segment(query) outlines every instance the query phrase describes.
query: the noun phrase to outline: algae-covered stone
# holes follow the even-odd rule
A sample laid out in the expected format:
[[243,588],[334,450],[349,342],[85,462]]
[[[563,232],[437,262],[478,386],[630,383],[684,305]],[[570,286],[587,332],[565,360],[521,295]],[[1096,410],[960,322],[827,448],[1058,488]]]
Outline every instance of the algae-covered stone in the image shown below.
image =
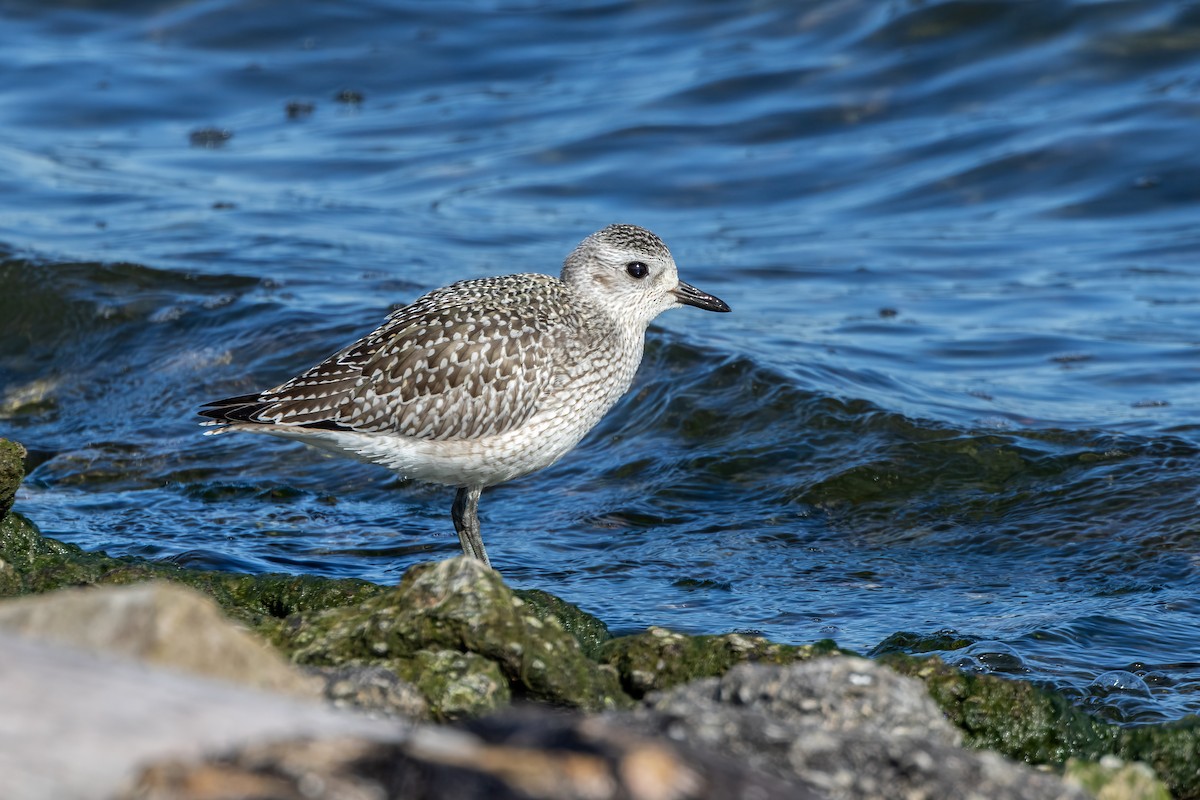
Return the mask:
[[1013,758],[1033,763],[1061,764],[1072,755],[1094,760],[1111,751],[1117,729],[1073,707],[1062,697],[1040,689],[1029,683],[1005,680],[995,676],[965,673],[947,665],[936,657],[917,658],[894,654],[883,657],[881,661],[901,673],[921,679],[944,712],[965,733],[967,744],[995,749]]
[[[10,597],[19,594],[22,585],[20,577],[16,572],[12,565],[0,558],[0,598]],[[0,526],[3,526],[4,522],[0,522]]]
[[42,536],[33,524],[16,512],[10,512],[0,523],[0,559],[10,565],[18,580],[0,588],[4,596],[43,592],[61,588],[94,584],[107,570],[120,566],[121,562],[101,554],[86,553],[77,547]]
[[3,519],[13,505],[15,494],[24,476],[24,460],[26,453],[25,449],[18,443],[0,437],[0,519]]
[[414,683],[428,701],[432,717],[441,721],[481,716],[507,706],[511,701],[511,693],[508,681],[497,663],[474,653],[445,650],[421,651],[397,670],[401,676]]
[[[20,480],[24,453],[19,445],[0,439],[0,598],[77,586],[137,583],[160,578],[194,587],[213,597],[227,614],[269,638],[299,662],[313,665],[382,666],[411,678],[432,701],[431,713],[441,718],[474,714],[500,706],[512,695],[588,709],[628,706],[634,696],[723,673],[742,661],[786,664],[839,650],[830,641],[803,646],[777,645],[755,635],[687,636],[659,629],[611,640],[603,623],[549,594],[535,590],[514,594],[495,572],[472,560],[460,558],[411,568],[398,589],[363,582],[288,575],[242,575],[184,569],[172,564],[94,554],[41,535],[33,524],[8,508]],[[922,679],[947,716],[964,731],[966,741],[1032,763],[1060,765],[1072,756],[1093,762],[1110,753],[1151,766],[1175,797],[1200,797],[1200,719],[1190,718],[1172,724],[1119,728],[1089,716],[1062,697],[1023,682],[963,673],[936,660],[889,654],[882,659],[897,670]],[[888,643],[902,649],[913,645],[897,637]]]
[[1062,765],[1070,756],[1094,762],[1109,754],[1150,765],[1175,798],[1200,798],[1200,718],[1192,716],[1174,723],[1124,728],[1101,721],[1072,705],[1065,697],[1024,682],[962,672],[934,657],[916,658],[893,654],[880,660],[900,672],[922,679],[936,702],[965,735],[965,741],[972,746],[994,749],[1013,759],[1039,764]]
[[1106,756],[1098,762],[1088,762],[1075,759],[1069,760],[1065,767],[1064,778],[1068,784],[1078,786],[1084,789],[1097,800],[1170,800],[1171,796],[1165,785],[1159,781],[1150,767],[1141,763],[1127,763],[1116,757]]
[[603,644],[612,638],[607,626],[603,621],[554,595],[542,590],[532,589],[530,590],[515,590],[514,594],[525,602],[529,610],[541,619],[557,619],[564,629],[578,641],[585,655],[590,658],[596,659]]
[[19,513],[14,512],[0,518],[0,598],[16,596],[24,592],[24,586],[22,564],[15,559],[23,557],[27,549],[27,545],[42,538],[34,525]]
[[475,653],[497,664],[515,694],[549,702],[589,709],[620,707],[631,702],[621,690],[614,671],[587,659],[576,639],[567,633],[555,617],[543,618],[534,613],[503,582],[500,575],[473,558],[457,557],[446,561],[412,566],[396,589],[370,598],[356,607],[297,615],[281,628],[275,640],[300,663],[318,665],[379,662],[394,659],[411,659],[422,651],[444,650]]
[[168,578],[185,584],[211,595],[231,615],[263,630],[264,636],[274,623],[296,613],[309,612],[356,603],[387,591],[386,587],[356,579],[335,579],[312,576],[274,573],[258,575],[183,570]]
[[612,639],[600,648],[600,659],[617,669],[624,687],[633,697],[640,697],[653,690],[661,690],[701,678],[721,676],[736,664],[747,662],[761,662],[781,665],[809,659],[815,656],[840,652],[832,642],[824,641],[810,645],[798,646],[773,643],[763,637],[734,633],[710,636],[693,636],[678,633],[652,626],[644,633]]
[[1147,763],[1176,798],[1200,798],[1200,716],[1190,715],[1181,720],[1161,725],[1148,725],[1119,729],[1111,752],[1127,761]]

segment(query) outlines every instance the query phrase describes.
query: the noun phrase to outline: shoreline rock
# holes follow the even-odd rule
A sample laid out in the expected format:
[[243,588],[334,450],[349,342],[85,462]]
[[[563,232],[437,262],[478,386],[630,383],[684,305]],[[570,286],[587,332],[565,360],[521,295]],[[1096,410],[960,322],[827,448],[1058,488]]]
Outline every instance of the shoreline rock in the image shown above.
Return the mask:
[[336,711],[315,702],[155,667],[141,662],[0,632],[0,778],[0,795],[7,800],[100,800],[114,796],[123,784],[134,779],[141,764],[166,759],[199,760],[260,741],[303,736],[350,736],[387,740],[405,735],[403,726]]
[[16,491],[24,477],[24,460],[26,456],[25,448],[17,442],[0,438],[0,519],[4,518],[13,505]]
[[62,589],[48,594],[9,600],[0,604],[0,630],[27,638],[46,640],[91,651],[109,653],[148,664],[163,666],[197,675],[221,679],[264,690],[314,698],[321,695],[321,679],[301,672],[264,642],[228,620],[210,598],[196,591],[164,581],[152,581],[135,585]]

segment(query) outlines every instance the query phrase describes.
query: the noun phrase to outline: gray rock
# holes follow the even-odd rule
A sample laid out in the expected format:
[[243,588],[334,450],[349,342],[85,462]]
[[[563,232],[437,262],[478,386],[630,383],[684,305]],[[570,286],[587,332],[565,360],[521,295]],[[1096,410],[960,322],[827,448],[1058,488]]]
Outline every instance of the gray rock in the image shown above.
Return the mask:
[[958,746],[959,736],[927,694],[924,685],[868,660],[840,657],[783,666],[746,664],[734,668],[721,678],[707,679],[648,697],[647,705],[629,715],[645,734],[664,733],[669,739],[729,754],[762,771],[787,780],[804,779],[834,798],[975,798],[993,800],[1085,800],[1086,794],[1065,784],[1060,778],[1008,761],[994,753],[965,750]]
[[573,800],[818,800],[821,796],[797,781],[788,782],[758,774],[733,760],[637,735],[615,721],[529,706],[450,728],[421,728],[399,743],[355,740],[295,741],[255,745],[198,763],[171,761],[150,766],[121,800],[206,800],[235,797],[249,800]]
[[172,758],[198,759],[208,753],[289,737],[350,735],[371,740],[397,740],[408,734],[405,727],[393,721],[374,720],[329,709],[324,705],[149,666],[124,659],[0,632],[0,796],[7,800],[95,800],[111,797],[134,777],[143,763]]
[[164,582],[148,582],[142,584],[71,589],[0,602],[0,630],[122,656],[253,687],[315,698],[321,694],[321,682],[300,672],[258,638],[226,618],[211,599],[191,589]]
[[338,668],[315,668],[310,671],[324,681],[324,695],[335,707],[352,709],[385,716],[412,719],[425,719],[429,714],[428,704],[419,689],[390,670],[377,666],[349,666]]
[[801,783],[771,778],[729,759],[637,735],[616,722],[542,707],[509,710],[500,716],[451,728],[418,727],[339,711],[317,704],[152,667],[123,659],[0,633],[0,796],[7,800],[94,800],[99,798],[329,800],[545,798],[718,800],[815,800],[819,797]]

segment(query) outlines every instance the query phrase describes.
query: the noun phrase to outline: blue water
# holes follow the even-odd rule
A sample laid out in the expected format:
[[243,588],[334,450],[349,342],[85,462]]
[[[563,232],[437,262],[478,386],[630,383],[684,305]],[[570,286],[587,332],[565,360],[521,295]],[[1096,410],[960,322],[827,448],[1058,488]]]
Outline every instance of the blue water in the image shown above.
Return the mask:
[[686,280],[729,301],[733,315],[676,310],[657,321],[635,389],[579,448],[553,469],[485,492],[481,508],[489,554],[511,583],[552,590],[627,632],[653,623],[690,632],[756,631],[792,643],[827,637],[866,652],[899,630],[931,638],[947,630],[967,645],[942,654],[964,668],[1039,680],[1109,720],[1149,723],[1200,711],[1200,5],[1171,2],[894,2],[294,3],[242,0],[0,3],[0,432],[27,444],[33,469],[17,505],[49,534],[93,548],[227,570],[289,571],[395,582],[410,564],[457,553],[447,489],[404,482],[384,471],[253,436],[203,438],[192,414],[200,402],[274,385],[371,329],[391,307],[453,280],[516,271],[554,272],[578,239],[614,220],[649,226],[670,244]]

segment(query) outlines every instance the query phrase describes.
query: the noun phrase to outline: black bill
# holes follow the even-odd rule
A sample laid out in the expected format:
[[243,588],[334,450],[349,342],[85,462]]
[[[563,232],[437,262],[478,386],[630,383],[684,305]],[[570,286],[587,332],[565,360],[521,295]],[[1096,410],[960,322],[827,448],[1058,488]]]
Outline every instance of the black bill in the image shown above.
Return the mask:
[[680,303],[715,312],[730,312],[731,308],[723,301],[684,282],[680,281],[678,287],[672,291]]

